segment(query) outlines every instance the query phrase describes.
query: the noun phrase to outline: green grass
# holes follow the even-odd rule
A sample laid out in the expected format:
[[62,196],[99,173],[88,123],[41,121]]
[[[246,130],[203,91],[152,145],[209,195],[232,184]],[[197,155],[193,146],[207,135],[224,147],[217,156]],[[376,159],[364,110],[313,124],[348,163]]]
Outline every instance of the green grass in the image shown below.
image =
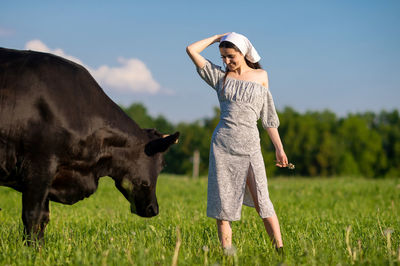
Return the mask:
[[[179,265],[204,265],[206,259],[209,264],[234,265],[276,265],[281,261],[271,246],[261,220],[253,208],[243,207],[241,222],[233,222],[233,241],[237,251],[234,256],[224,256],[219,245],[214,220],[206,217],[206,192],[207,180],[203,178],[195,180],[187,178],[165,175],[161,175],[158,182],[157,192],[161,214],[151,219],[141,218],[130,213],[128,203],[116,189],[111,179],[103,178],[97,192],[89,198],[71,206],[51,203],[51,220],[46,230],[45,243],[41,248],[25,247],[22,241],[21,194],[10,189],[0,187],[0,265],[128,265],[171,265],[177,237],[176,229],[179,228],[182,240],[178,260]],[[270,178],[269,183],[270,194],[280,220],[285,246],[286,259],[285,263],[289,265],[347,265],[351,264],[384,265],[400,265],[399,253],[400,243],[400,179],[375,180],[343,178],[317,179],[295,178]],[[349,241],[346,245],[346,232],[350,225]],[[390,233],[390,246],[386,234]]]

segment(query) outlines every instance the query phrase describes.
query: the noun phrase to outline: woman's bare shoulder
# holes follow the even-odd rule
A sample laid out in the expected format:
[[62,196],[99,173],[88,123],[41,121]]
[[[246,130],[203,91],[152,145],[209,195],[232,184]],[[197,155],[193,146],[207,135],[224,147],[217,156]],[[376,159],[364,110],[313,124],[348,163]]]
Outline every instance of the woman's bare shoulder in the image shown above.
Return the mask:
[[255,81],[256,81],[264,86],[268,88],[268,76],[267,71],[266,71],[263,69],[255,69],[253,73],[254,73],[254,77]]
[[268,77],[267,71],[263,69],[255,69],[256,73],[261,76]]

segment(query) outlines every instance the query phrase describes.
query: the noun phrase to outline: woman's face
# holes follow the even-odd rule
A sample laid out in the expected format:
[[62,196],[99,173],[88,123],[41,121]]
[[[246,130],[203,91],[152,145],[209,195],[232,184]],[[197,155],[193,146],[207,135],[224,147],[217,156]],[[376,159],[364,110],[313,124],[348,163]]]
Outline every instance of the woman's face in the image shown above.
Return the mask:
[[243,62],[245,62],[244,57],[241,53],[232,48],[220,48],[220,52],[223,62],[226,64],[229,71],[233,71],[240,67]]

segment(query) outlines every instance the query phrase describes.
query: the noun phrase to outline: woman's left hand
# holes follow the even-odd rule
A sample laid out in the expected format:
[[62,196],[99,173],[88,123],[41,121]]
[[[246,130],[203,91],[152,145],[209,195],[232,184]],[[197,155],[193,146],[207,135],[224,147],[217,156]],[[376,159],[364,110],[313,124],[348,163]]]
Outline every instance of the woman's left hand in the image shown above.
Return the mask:
[[276,150],[276,166],[281,167],[287,167],[288,165],[288,160],[286,155],[283,149],[278,149],[280,150]]

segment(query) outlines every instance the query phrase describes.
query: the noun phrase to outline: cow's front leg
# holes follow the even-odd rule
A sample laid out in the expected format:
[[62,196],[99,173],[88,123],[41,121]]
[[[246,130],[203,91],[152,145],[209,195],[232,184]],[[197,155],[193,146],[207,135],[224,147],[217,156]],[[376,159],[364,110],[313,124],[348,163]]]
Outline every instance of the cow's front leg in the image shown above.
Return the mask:
[[28,245],[33,241],[40,240],[43,236],[44,230],[47,223],[49,219],[48,207],[47,188],[41,188],[36,186],[32,186],[27,190],[23,192],[22,199],[23,206],[22,211],[22,218],[24,226],[24,237],[26,240]]
[[40,222],[40,226],[39,230],[40,230],[38,237],[39,239],[43,239],[45,229],[49,221],[50,214],[49,209],[49,199],[47,196],[46,199],[43,207],[44,207],[42,211],[41,221]]

